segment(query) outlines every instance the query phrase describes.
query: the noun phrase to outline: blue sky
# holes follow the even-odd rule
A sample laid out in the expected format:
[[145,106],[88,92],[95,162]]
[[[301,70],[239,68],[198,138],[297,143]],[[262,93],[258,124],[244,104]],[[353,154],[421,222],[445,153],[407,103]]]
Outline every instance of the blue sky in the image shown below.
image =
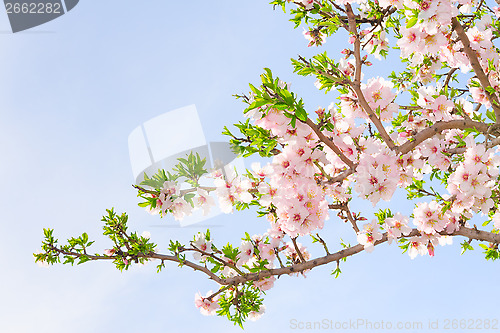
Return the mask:
[[[2,188],[0,195],[0,259],[2,263],[0,278],[0,332],[182,332],[211,331],[237,332],[241,330],[222,318],[202,316],[194,306],[194,294],[218,288],[202,275],[170,265],[159,275],[151,264],[121,273],[107,263],[90,263],[76,267],[58,265],[45,270],[34,264],[32,255],[39,247],[44,226],[54,228],[60,240],[87,231],[96,242],[96,252],[109,245],[101,234],[101,217],[109,207],[129,213],[131,228],[140,232],[148,230],[161,249],[165,249],[169,239],[189,240],[198,229],[167,227],[173,225],[145,213],[137,204],[127,146],[128,135],[138,125],[164,112],[195,103],[208,141],[220,141],[223,126],[242,120],[243,104],[230,95],[247,91],[248,82],[256,83],[264,67],[269,67],[304,97],[311,111],[318,106],[328,106],[335,97],[316,91],[311,80],[293,75],[289,59],[298,55],[310,56],[317,50],[309,49],[300,29],[295,30],[281,10],[273,11],[266,1],[103,1],[83,1],[69,13],[44,25],[22,33],[12,34],[4,11],[0,11],[0,42],[2,46],[0,74],[0,173]],[[435,258],[419,257],[413,261],[394,246],[381,245],[371,254],[364,253],[351,258],[341,266],[343,273],[337,280],[328,274],[335,267],[322,267],[310,272],[306,278],[282,277],[265,298],[267,313],[260,321],[247,323],[245,332],[296,331],[290,321],[345,321],[363,319],[374,321],[421,321],[426,328],[428,321],[460,319],[498,319],[498,263],[486,262],[479,252],[459,256],[458,238],[453,246],[437,249]],[[209,223],[220,225],[211,231],[216,241],[237,243],[243,232],[260,233],[267,231],[267,221],[255,219],[252,211],[218,217]],[[339,249],[339,236],[355,242],[350,230],[332,215],[323,232],[332,249]],[[329,39],[324,48],[338,58],[345,39]],[[410,203],[398,200],[396,209],[408,213]],[[392,69],[387,64],[375,62],[383,74]],[[369,205],[356,207],[357,211],[372,212]],[[173,136],[168,144],[176,144]]]

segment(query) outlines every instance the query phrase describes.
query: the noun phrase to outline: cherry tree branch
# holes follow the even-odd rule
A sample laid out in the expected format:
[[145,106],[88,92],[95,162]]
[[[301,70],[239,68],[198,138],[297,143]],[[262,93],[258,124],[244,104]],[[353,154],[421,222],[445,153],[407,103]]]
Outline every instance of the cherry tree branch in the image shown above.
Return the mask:
[[[278,276],[289,274],[298,273],[333,262],[335,262],[361,252],[364,251],[364,246],[359,244],[339,251],[338,252],[293,265],[287,267],[267,270],[256,273],[252,273],[241,276],[232,277],[224,280],[222,284],[237,284],[244,283],[248,281],[256,281],[268,277],[277,275]],[[456,232],[449,234],[443,232],[442,235],[453,236],[463,236],[472,239],[499,244],[500,242],[500,234],[496,234],[471,228],[462,227]],[[375,246],[385,243],[388,239],[387,233],[384,233],[381,240],[374,242]],[[409,237],[421,235],[417,229],[412,229],[408,236]]]
[[486,95],[494,110],[496,117],[496,123],[500,125],[500,104],[497,95],[491,93],[486,89],[491,86],[491,84],[481,66],[476,53],[470,46],[470,42],[462,26],[455,16],[452,20],[452,27],[456,32],[462,43],[464,47],[464,51],[466,54],[477,77]]
[[342,211],[346,213],[346,215],[344,216],[340,216],[341,212],[339,212],[339,217],[350,222],[355,232],[357,233],[360,231],[358,225],[357,227],[357,222],[349,208],[348,202],[344,202],[340,204],[330,204],[328,205],[329,209],[337,209]]
[[360,52],[361,48],[359,36],[357,29],[355,16],[352,8],[350,4],[346,4],[346,8],[349,24],[349,31],[351,35],[355,37],[354,46],[355,68],[355,77],[353,82],[350,82],[350,85],[356,94],[360,104],[367,114],[370,120],[375,126],[379,132],[382,138],[391,150],[395,150],[396,145],[387,133],[381,121],[369,105],[365,98],[361,88],[361,75],[362,61]]
[[[272,276],[279,276],[288,274],[299,273],[333,262],[335,262],[361,252],[364,251],[364,246],[360,244],[346,248],[337,252],[306,261],[298,250],[298,246],[294,243],[298,256],[301,257],[301,262],[284,267],[273,269],[264,270],[256,273],[249,273],[224,279],[219,277],[205,266],[198,265],[188,260],[180,259],[174,255],[169,255],[153,253],[146,254],[142,253],[137,254],[136,257],[141,258],[175,262],[182,266],[186,266],[198,271],[205,273],[209,278],[221,285],[239,285],[251,281],[255,281]],[[467,238],[496,244],[500,244],[500,234],[485,231],[474,228],[461,227],[453,233],[440,232],[441,235],[452,236],[462,236]],[[50,250],[66,255],[76,257],[86,257],[90,260],[114,260],[119,258],[126,257],[126,252],[122,255],[107,256],[91,255],[70,251],[66,251],[52,245]],[[385,243],[388,239],[388,234],[384,233],[381,239],[374,243],[375,246]],[[421,232],[413,228],[407,237],[418,236]]]
[[411,151],[417,146],[424,141],[445,130],[450,129],[467,129],[474,128],[483,133],[487,133],[489,125],[481,122],[467,120],[463,119],[464,120],[438,121],[433,125],[419,132],[413,136],[413,140],[407,142],[396,148],[396,152],[399,154],[405,154]]
[[292,240],[292,242],[294,246],[295,250],[297,254],[300,259],[301,262],[305,262],[305,260],[298,246],[296,241],[297,237],[293,237]]
[[305,123],[311,128],[321,141],[322,142],[336,153],[339,158],[351,169],[355,168],[355,166],[353,162],[343,154],[343,152],[334,144],[332,140],[328,139],[319,129],[316,124],[313,123],[308,117]]

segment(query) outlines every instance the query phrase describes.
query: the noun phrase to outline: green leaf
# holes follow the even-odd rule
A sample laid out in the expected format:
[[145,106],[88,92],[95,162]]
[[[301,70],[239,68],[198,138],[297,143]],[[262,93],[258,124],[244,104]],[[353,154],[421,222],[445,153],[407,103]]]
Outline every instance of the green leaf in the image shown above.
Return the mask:
[[410,28],[414,26],[418,21],[418,17],[414,17],[410,18],[407,22],[406,28]]
[[306,122],[308,117],[307,112],[302,108],[297,108],[295,114],[298,119],[304,122]]

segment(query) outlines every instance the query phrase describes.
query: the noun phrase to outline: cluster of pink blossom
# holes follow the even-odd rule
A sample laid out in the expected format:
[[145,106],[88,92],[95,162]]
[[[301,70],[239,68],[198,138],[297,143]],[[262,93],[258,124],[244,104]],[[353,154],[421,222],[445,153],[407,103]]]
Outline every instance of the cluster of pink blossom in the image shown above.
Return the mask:
[[382,144],[377,140],[371,138],[367,140],[365,152],[360,157],[359,164],[356,170],[357,171],[353,178],[356,184],[354,188],[359,194],[360,197],[370,200],[374,207],[381,199],[388,201],[391,199],[396,189],[401,178],[401,172],[398,163],[398,159],[395,153],[386,146]]
[[381,53],[384,51],[388,51],[389,40],[388,39],[385,32],[379,28],[372,31],[364,30],[359,33],[363,36],[362,42],[364,46],[365,51],[369,53],[374,55],[378,60],[381,60]]
[[314,45],[319,46],[325,43],[326,41],[326,35],[319,30],[305,30],[304,28],[303,35],[309,42],[308,47],[310,47]]
[[225,213],[231,213],[233,210],[233,204],[238,201],[245,203],[250,203],[253,198],[249,191],[253,185],[248,179],[238,176],[235,170],[227,167],[224,174],[219,170],[214,173],[214,184],[216,187],[215,193],[218,198],[221,210]]
[[[289,119],[281,112],[271,108],[261,110],[250,115],[254,117],[256,125],[269,130],[275,135],[280,143],[284,146],[282,152],[274,157],[272,163],[263,168],[255,167],[253,172],[258,180],[257,188],[260,196],[259,203],[264,206],[275,205],[276,212],[275,228],[284,232],[290,236],[305,235],[316,229],[323,227],[324,222],[328,217],[328,203],[325,197],[325,190],[317,184],[314,175],[319,172],[315,165],[322,154],[317,144],[318,139],[315,133],[306,125],[302,123],[297,123],[294,129],[289,124]],[[264,182],[265,177],[270,178],[269,183]]]
[[408,244],[408,253],[411,259],[414,259],[418,255],[424,255],[429,254],[430,257],[434,256],[434,252],[435,246],[439,245],[443,246],[452,244],[452,237],[448,236],[442,236],[438,234],[422,234],[424,235],[411,237]]
[[448,184],[447,188],[449,192],[454,198],[453,203],[451,208],[453,212],[464,214],[469,217],[472,215],[467,211],[470,209],[477,213],[480,211],[486,216],[494,204],[491,196],[499,174],[500,156],[496,155],[493,149],[486,149],[485,144],[475,144],[473,140],[467,137],[467,149],[464,155],[464,160],[460,162],[448,179]]
[[447,154],[447,148],[446,146],[447,140],[438,136],[435,136],[429,139],[428,139],[421,144],[418,148],[418,150],[423,157],[426,158],[426,172],[430,171],[428,167],[440,169],[442,171],[446,171],[451,164],[451,158]]
[[[394,101],[396,95],[392,90],[394,86],[392,82],[391,82],[379,77],[369,79],[367,83],[361,85],[362,92],[371,109],[374,110],[382,121],[389,121],[393,119],[394,113],[398,111],[398,105]],[[368,115],[362,108],[358,102],[358,98],[354,92],[350,91],[349,93],[340,96],[340,108],[347,119],[352,119],[353,123],[355,117],[359,118],[368,119]],[[352,75],[354,72],[352,60],[347,61],[342,58],[338,68],[346,75]]]
[[[355,112],[350,113],[343,108],[341,103],[341,109],[335,109],[335,105],[332,103],[329,107],[331,118],[330,120],[334,126],[334,131],[323,130],[323,134],[332,139],[332,141],[349,160],[354,161],[358,160],[358,148],[354,140],[360,140],[362,134],[365,129],[364,125],[355,125],[355,119],[357,115]],[[329,175],[334,176],[347,166],[331,148],[324,144],[323,144],[323,153],[328,163],[325,164],[324,169]]]
[[383,228],[387,231],[388,243],[391,244],[393,240],[395,240],[403,236],[408,236],[412,229],[408,225],[408,217],[404,216],[398,212],[394,216],[390,218],[386,218],[384,222]]
[[[258,259],[267,260],[268,264],[265,266],[269,268],[274,268],[274,261],[276,257],[275,249],[279,248],[281,242],[282,236],[277,236],[274,238],[271,236],[272,233],[270,229],[271,234],[269,232],[263,235],[253,235],[251,241],[247,240],[243,240],[239,249],[239,253],[237,257],[237,265],[241,266],[245,265],[251,267],[256,264]],[[256,248],[258,251],[258,256],[255,250]],[[270,239],[269,243],[266,239]]]
[[[203,233],[197,233],[195,236],[195,240],[191,242],[191,245],[196,249],[200,251],[197,251],[193,252],[193,256],[195,260],[200,261],[205,261],[207,257],[207,254],[209,254],[213,253],[212,246],[212,241],[208,240],[207,239],[206,235]],[[198,252],[201,251],[203,252]]]
[[[450,120],[453,118],[451,112],[455,106],[455,104],[445,96],[439,94],[437,87],[429,86],[423,86],[417,90],[418,94],[417,104],[421,107],[422,116],[428,120],[434,122],[444,120]],[[440,96],[433,97],[437,95]]]
[[[500,89],[500,57],[492,42],[493,38],[492,31],[492,22],[490,16],[485,15],[481,21],[473,27],[469,29],[466,33],[470,41],[470,46],[478,55],[478,60],[490,83],[494,90],[498,92]],[[486,108],[491,107],[491,103],[487,97],[486,93],[483,88],[481,88],[477,79],[474,78],[469,80],[469,90],[475,102],[483,104]]]
[[388,121],[393,119],[393,114],[398,111],[398,105],[393,102],[396,96],[396,95],[392,90],[394,86],[392,82],[386,80],[380,77],[378,77],[369,79],[366,85],[362,83],[361,87],[363,94],[371,109],[373,109],[377,114],[382,121]]
[[371,223],[368,223],[364,225],[362,230],[357,233],[357,239],[360,244],[364,246],[364,249],[368,252],[372,252],[374,248],[375,242],[382,239],[382,235],[379,231],[380,227],[377,220],[373,219]]
[[443,206],[434,200],[429,203],[425,202],[418,203],[414,209],[413,213],[414,215],[413,223],[416,225],[418,230],[426,234],[435,234],[441,232],[446,229],[447,232],[454,232],[458,227],[459,215],[450,211],[443,212]]
[[403,3],[406,8],[407,17],[411,18],[415,16],[412,11],[417,10],[418,14],[417,20],[415,24],[409,28],[403,27],[401,29],[402,38],[398,40],[397,44],[401,50],[401,57],[411,59],[414,65],[419,64],[423,62],[424,57],[431,56],[449,64],[453,67],[458,67],[462,65],[468,68],[468,62],[467,57],[450,43],[451,33],[451,24],[452,18],[458,15],[458,8],[449,0],[433,0],[435,1],[424,0],[419,2],[411,0],[404,0]]
[[201,294],[197,293],[195,296],[195,306],[200,309],[200,311],[203,315],[212,316],[216,314],[216,312],[219,308],[220,307],[218,303],[219,297],[219,295],[214,296],[212,299],[207,298],[214,293],[210,289],[204,298]]
[[192,208],[190,204],[180,195],[180,191],[179,187],[175,182],[165,181],[158,197],[151,194],[146,194],[150,197],[156,198],[156,207],[149,206],[145,209],[151,214],[158,214],[165,215],[169,209],[176,220],[182,220],[186,216],[192,215]]

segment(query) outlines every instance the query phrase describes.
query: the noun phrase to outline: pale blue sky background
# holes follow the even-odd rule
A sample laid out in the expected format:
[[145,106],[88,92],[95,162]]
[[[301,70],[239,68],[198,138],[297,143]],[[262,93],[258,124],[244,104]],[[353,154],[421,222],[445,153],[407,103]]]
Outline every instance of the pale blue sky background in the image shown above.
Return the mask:
[[[198,228],[157,227],[165,222],[149,215],[137,206],[127,148],[127,137],[136,126],[164,112],[190,104],[196,104],[208,141],[220,140],[222,127],[242,119],[243,104],[230,95],[247,91],[247,82],[256,83],[263,67],[269,67],[304,96],[311,112],[319,105],[328,106],[334,97],[316,91],[312,79],[301,79],[293,74],[289,59],[299,53],[307,57],[317,50],[308,49],[301,30],[293,30],[288,17],[264,1],[83,1],[67,15],[24,33],[12,34],[4,11],[0,10],[0,173],[2,188],[0,195],[0,259],[2,266],[0,277],[0,332],[217,332],[241,332],[224,318],[202,316],[194,306],[194,294],[218,287],[200,274],[170,265],[159,275],[152,264],[121,273],[107,263],[90,263],[76,267],[58,265],[45,270],[34,264],[32,255],[39,247],[44,227],[54,227],[60,240],[87,231],[96,241],[96,252],[109,246],[101,232],[100,218],[108,208],[129,212],[131,230],[149,230],[161,249],[165,249],[169,239],[189,240]],[[478,251],[460,257],[457,240],[454,246],[437,249],[435,258],[420,257],[412,261],[395,246],[381,245],[371,254],[356,255],[341,266],[343,272],[339,280],[329,276],[333,266],[317,268],[305,278],[282,277],[266,297],[267,314],[259,321],[246,323],[246,332],[280,332],[297,331],[290,327],[290,320],[315,321],[326,319],[337,321],[364,319],[375,321],[420,321],[426,326],[429,320],[464,319],[498,319],[499,263],[486,262]],[[209,223],[222,225],[211,231],[216,241],[237,243],[243,232],[260,233],[267,231],[267,221],[258,221],[250,211],[221,217]],[[338,236],[355,242],[350,230],[333,215],[323,232],[332,250],[339,249]],[[324,47],[336,58],[345,40],[330,40]],[[396,209],[407,213],[411,205],[401,201]],[[393,68],[384,63],[383,74]],[[356,210],[372,211],[369,205]],[[321,249],[313,247],[312,252],[319,254]]]

